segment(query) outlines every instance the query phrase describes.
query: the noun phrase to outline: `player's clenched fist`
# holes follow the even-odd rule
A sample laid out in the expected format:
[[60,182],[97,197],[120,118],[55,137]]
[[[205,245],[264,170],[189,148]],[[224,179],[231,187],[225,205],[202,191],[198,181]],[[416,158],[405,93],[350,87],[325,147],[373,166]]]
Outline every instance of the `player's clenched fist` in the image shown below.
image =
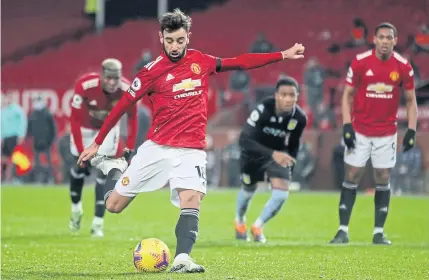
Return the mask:
[[304,58],[304,54],[305,48],[302,44],[294,43],[296,44],[292,47],[284,51],[282,51],[283,57],[283,59],[300,59]]
[[345,144],[349,150],[355,148],[356,137],[355,132],[351,123],[345,123],[343,127],[343,137]]
[[274,151],[272,157],[276,163],[277,163],[282,166],[291,166],[295,164],[295,159],[286,153],[277,151]]
[[405,152],[413,148],[415,144],[416,131],[412,129],[408,129],[405,134],[403,140],[403,151]]

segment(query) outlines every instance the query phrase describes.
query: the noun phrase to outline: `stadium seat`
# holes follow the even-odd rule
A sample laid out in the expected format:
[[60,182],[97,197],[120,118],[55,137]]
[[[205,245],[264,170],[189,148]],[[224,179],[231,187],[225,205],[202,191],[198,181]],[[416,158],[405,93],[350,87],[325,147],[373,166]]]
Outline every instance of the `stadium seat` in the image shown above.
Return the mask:
[[12,1],[2,1],[2,10],[7,12],[2,13],[2,56],[6,56],[11,54],[16,51],[25,47],[30,47],[35,44],[66,32],[88,28],[92,25],[91,21],[82,15],[82,1],[62,1],[60,6],[55,0],[40,0],[36,1],[28,0],[16,0]]
[[[366,48],[347,49],[337,54],[329,54],[326,49],[333,43],[344,44],[350,37],[352,19],[356,16],[362,17],[368,26],[370,34],[380,18],[397,23],[401,43],[408,34],[415,32],[418,22],[425,17],[421,10],[422,1],[413,1],[403,4],[385,0],[364,0],[359,2],[322,0],[318,1],[290,1],[272,0],[269,5],[258,0],[230,0],[224,4],[205,11],[192,14],[194,20],[191,42],[192,47],[220,57],[229,57],[248,52],[259,31],[263,31],[268,39],[279,49],[290,47],[296,42],[305,44],[308,55],[317,57],[323,66],[344,72],[346,63]],[[69,87],[80,73],[91,70],[97,70],[101,61],[107,57],[116,57],[123,62],[125,75],[129,76],[143,49],[150,49],[156,58],[160,51],[157,20],[131,20],[116,28],[107,28],[101,35],[95,34],[87,35],[75,42],[68,42],[55,50],[49,50],[35,57],[28,57],[16,64],[6,65],[3,69],[3,87],[18,83],[35,86],[39,83],[44,85],[52,83],[52,76],[56,87]],[[268,68],[251,70],[252,84],[274,84],[278,77],[282,73],[296,77],[301,83],[306,60],[273,64]],[[77,15],[80,10],[70,3],[62,7],[54,20],[50,18],[33,24],[48,34],[55,33],[57,27],[64,29],[86,23],[82,18],[71,19],[70,14]],[[429,77],[429,55],[419,53],[414,59],[423,77]],[[220,86],[227,86],[228,74],[220,73],[216,78]],[[329,78],[326,82],[326,92],[331,87],[336,87],[342,80]],[[328,40],[319,40],[320,32],[328,31],[332,37]],[[6,50],[16,48],[25,43],[12,40]],[[366,8],[369,4],[387,8],[371,10],[371,15]],[[5,35],[18,31],[6,28]],[[44,5],[51,4],[51,0],[42,0]],[[32,4],[27,6],[39,10],[38,5]],[[33,71],[42,65],[44,71]],[[28,0],[18,0],[22,3],[33,2]],[[244,29],[254,31],[243,33]],[[30,20],[25,24],[32,25]],[[404,16],[410,20],[404,21]]]

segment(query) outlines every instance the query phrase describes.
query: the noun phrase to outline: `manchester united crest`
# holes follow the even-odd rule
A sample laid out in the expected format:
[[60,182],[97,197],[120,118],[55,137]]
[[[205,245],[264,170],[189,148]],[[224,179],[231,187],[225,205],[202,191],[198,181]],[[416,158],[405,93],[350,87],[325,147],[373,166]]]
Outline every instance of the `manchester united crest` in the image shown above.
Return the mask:
[[123,186],[127,186],[130,182],[129,178],[127,177],[123,177],[122,181],[121,182]]
[[193,63],[192,62],[191,68],[192,72],[196,74],[200,74],[201,73],[201,69],[199,64]]
[[395,82],[396,81],[399,79],[399,73],[395,71],[394,71],[390,73],[389,76],[391,80]]

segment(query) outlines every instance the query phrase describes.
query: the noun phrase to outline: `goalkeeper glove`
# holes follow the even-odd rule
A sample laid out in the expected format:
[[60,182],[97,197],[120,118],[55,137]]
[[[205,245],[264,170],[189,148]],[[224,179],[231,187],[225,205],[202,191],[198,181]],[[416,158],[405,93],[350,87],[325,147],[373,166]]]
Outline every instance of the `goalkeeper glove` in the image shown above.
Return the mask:
[[356,138],[355,132],[351,123],[345,123],[343,127],[343,139],[345,143],[345,144],[349,150],[355,148],[355,144]]
[[412,129],[408,129],[405,134],[403,140],[403,151],[406,152],[413,148],[415,144],[416,132],[416,131]]

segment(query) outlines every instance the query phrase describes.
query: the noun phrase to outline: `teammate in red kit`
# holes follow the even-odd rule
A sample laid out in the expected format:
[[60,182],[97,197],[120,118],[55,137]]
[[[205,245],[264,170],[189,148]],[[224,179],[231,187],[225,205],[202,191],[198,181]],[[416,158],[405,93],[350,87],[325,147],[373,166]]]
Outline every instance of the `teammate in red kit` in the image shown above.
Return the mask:
[[409,62],[393,50],[397,42],[397,30],[391,23],[382,23],[375,30],[375,35],[374,39],[375,49],[357,55],[353,61],[347,75],[346,82],[347,82],[342,101],[343,127],[343,136],[346,146],[344,160],[346,169],[339,206],[340,228],[331,243],[348,243],[348,226],[352,210],[356,197],[356,190],[368,159],[371,159],[374,170],[376,189],[374,201],[375,207],[375,223],[373,235],[373,244],[391,244],[384,234],[384,225],[387,217],[390,199],[390,170],[395,166],[397,145],[397,114],[402,86],[405,92],[408,121],[408,129],[403,140],[403,152],[409,151],[414,145],[415,141],[417,118],[417,107],[414,84],[414,74]]
[[[205,171],[206,161],[205,144],[207,119],[208,77],[217,72],[239,69],[251,69],[287,59],[298,59],[303,58],[304,47],[300,44],[296,44],[291,48],[282,52],[259,54],[244,54],[234,58],[221,59],[187,48],[189,43],[191,18],[177,9],[172,12],[164,14],[160,20],[160,41],[163,47],[163,53],[152,62],[146,65],[138,74],[131,86],[107,118],[93,144],[80,155],[78,164],[88,161],[108,174],[106,186],[106,208],[111,212],[120,213],[138,193],[157,190],[169,184],[171,191],[171,202],[182,209],[176,228],[177,244],[175,258],[170,272],[184,273],[205,272],[204,267],[195,263],[189,256],[198,234],[199,212],[200,202],[206,192],[206,178]],[[144,95],[148,95],[153,105],[153,122],[146,142],[140,146],[130,165],[123,174],[117,170],[111,160],[104,157],[99,157],[97,153],[107,134],[125,111]]]
[[[102,62],[102,73],[89,73],[80,77],[75,86],[75,91],[71,103],[71,115],[70,119],[71,131],[71,153],[77,158],[81,154],[85,147],[87,147],[93,142],[103,123],[110,112],[129,86],[130,83],[122,76],[122,65],[120,61],[116,59],[107,59]],[[72,204],[72,210],[69,228],[72,231],[78,231],[83,213],[81,198],[84,181],[84,177],[90,174],[90,164],[82,167],[78,165],[74,166],[70,171],[70,193]],[[93,220],[91,232],[92,236],[103,237],[103,219],[105,210],[104,197],[104,191],[105,175],[100,171],[96,179],[95,194],[95,216]],[[137,115],[136,106],[131,106],[127,111],[128,115],[128,138],[124,155],[127,159],[131,154],[134,148],[137,130]],[[114,156],[118,153],[119,135],[119,125],[116,125],[108,134],[103,144],[99,149],[99,153],[108,156]],[[121,170],[125,170],[127,164],[122,164]]]

